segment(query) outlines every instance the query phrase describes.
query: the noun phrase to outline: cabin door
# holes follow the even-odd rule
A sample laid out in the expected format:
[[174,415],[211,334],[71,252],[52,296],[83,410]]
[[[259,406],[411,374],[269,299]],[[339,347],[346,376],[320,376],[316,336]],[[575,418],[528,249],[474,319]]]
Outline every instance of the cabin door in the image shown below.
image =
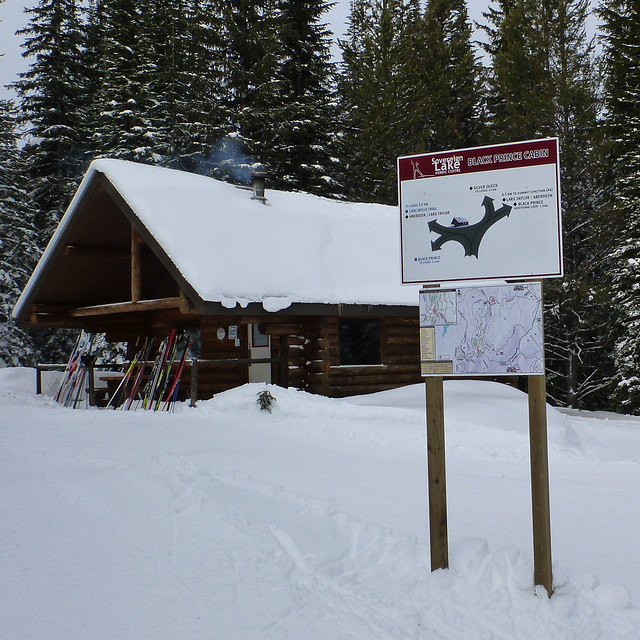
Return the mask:
[[[249,336],[249,351],[251,359],[267,358],[271,358],[271,349],[270,336],[260,333],[258,324],[252,324],[248,326]],[[256,364],[249,364],[248,371],[249,382],[263,382],[272,383],[271,372],[271,363],[260,363]]]

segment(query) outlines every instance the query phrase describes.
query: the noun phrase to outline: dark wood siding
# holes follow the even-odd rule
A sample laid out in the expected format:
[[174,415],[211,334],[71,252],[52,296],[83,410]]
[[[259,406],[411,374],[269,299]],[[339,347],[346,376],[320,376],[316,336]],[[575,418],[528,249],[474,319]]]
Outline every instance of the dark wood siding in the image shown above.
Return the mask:
[[[201,356],[203,360],[248,358],[248,344],[246,327],[239,324],[239,317],[203,317],[201,323]],[[248,369],[246,364],[214,365],[208,365],[200,363],[198,374],[198,398],[209,398],[218,393],[245,384],[248,380]],[[229,338],[229,330],[230,326],[238,326],[238,335],[240,343],[237,347],[235,341]],[[218,338],[217,332],[220,328],[224,329],[226,335],[222,340]]]
[[369,393],[421,382],[419,354],[419,326],[417,317],[392,317],[382,318],[382,364],[362,366],[340,366],[339,320],[336,316],[297,320],[301,330],[294,335],[286,336],[288,355],[288,385],[310,392],[335,397]]

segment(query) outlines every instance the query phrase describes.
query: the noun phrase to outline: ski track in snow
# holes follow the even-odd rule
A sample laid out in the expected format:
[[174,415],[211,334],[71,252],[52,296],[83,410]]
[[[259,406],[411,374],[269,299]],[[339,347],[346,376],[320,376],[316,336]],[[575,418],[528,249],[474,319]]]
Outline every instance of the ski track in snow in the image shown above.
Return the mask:
[[331,400],[273,386],[277,402],[273,414],[258,411],[255,401],[260,385],[248,385],[174,414],[66,409],[31,392],[28,372],[0,371],[0,508],[0,638],[37,640],[190,639],[427,640],[637,639],[640,624],[637,521],[640,505],[640,418],[549,410],[549,426],[555,595],[550,599],[533,594],[526,396],[492,383],[455,382],[446,384],[450,570],[431,573],[429,566],[423,387],[344,400]]

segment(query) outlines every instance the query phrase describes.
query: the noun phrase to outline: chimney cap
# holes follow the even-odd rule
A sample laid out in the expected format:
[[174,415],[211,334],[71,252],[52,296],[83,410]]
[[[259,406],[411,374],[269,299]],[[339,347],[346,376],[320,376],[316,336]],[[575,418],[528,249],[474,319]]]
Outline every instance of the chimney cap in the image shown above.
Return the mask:
[[265,185],[267,174],[261,164],[256,164],[251,172],[252,182],[252,188],[253,194],[251,199],[259,201],[266,205],[267,198],[265,196]]

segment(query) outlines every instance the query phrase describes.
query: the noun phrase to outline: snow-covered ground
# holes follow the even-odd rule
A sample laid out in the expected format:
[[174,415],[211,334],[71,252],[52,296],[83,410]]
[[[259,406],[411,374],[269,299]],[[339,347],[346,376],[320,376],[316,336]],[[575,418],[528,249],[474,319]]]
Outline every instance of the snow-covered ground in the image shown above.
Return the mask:
[[273,412],[259,411],[255,396],[264,386],[248,385],[172,414],[65,409],[44,396],[34,395],[33,370],[0,369],[0,638],[10,640],[146,640],[288,640],[395,639],[462,640],[637,639],[640,635],[640,418],[549,410],[549,432],[555,595],[550,599],[534,595],[533,581],[526,395],[493,382],[452,381],[445,383],[449,521],[451,569],[430,573],[429,563],[423,386],[345,400],[333,400],[275,387],[270,388],[277,399]]

